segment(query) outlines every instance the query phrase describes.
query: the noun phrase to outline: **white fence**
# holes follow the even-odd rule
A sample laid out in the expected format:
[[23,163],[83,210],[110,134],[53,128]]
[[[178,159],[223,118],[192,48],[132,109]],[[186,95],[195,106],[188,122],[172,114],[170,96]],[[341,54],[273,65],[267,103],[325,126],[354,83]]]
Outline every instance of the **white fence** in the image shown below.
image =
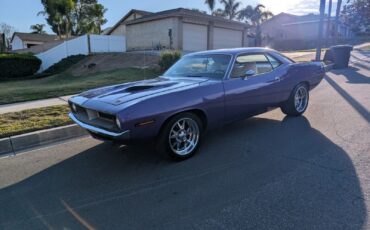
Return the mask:
[[90,41],[91,51],[92,53],[109,52],[125,52],[126,50],[126,43],[125,38],[124,36],[120,36],[100,35],[90,35]]
[[46,51],[42,53],[36,55],[42,62],[41,66],[38,72],[42,72],[47,69],[54,64],[65,58],[69,56],[81,54],[86,55],[90,53],[116,52],[126,52],[126,42],[124,36],[117,36],[95,35],[85,35],[77,38],[66,41],[61,44]]

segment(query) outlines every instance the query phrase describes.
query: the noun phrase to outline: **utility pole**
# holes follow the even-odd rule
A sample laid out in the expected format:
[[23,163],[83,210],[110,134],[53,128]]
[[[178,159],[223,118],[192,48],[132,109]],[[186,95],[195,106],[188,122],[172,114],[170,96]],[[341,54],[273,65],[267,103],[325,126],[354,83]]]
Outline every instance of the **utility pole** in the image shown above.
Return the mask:
[[329,0],[328,13],[328,18],[326,30],[328,30],[325,32],[327,32],[326,40],[327,44],[330,40],[331,32],[331,18],[332,4],[332,0]]
[[339,19],[340,13],[342,2],[342,0],[338,0],[337,5],[336,11],[335,26],[335,43],[336,45],[338,41],[338,37],[339,23]]
[[321,52],[323,36],[323,29],[325,13],[325,0],[320,0],[320,20],[319,25],[317,46],[316,53],[316,61],[320,61],[321,57]]

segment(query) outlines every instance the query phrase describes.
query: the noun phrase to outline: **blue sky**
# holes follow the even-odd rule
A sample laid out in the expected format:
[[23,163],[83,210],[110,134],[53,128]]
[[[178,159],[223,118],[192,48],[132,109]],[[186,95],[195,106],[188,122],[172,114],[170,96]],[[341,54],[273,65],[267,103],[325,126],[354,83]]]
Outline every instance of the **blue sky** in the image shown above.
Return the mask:
[[[131,9],[140,9],[154,12],[164,10],[181,7],[186,8],[197,8],[203,10],[208,10],[203,0],[133,0],[100,0],[98,1],[108,9],[106,16],[109,22],[103,26],[106,27],[114,25],[120,18]],[[40,0],[0,0],[0,23],[6,23],[13,26],[17,31],[24,32],[29,32],[29,27],[32,25],[37,23],[46,24],[43,16],[37,16],[38,12],[43,10]],[[258,3],[262,3],[271,11],[275,14],[282,12],[294,13],[295,14],[317,13],[319,6],[319,0],[241,0],[242,4],[245,6],[250,4],[255,5]],[[47,32],[51,32],[49,28],[47,28]],[[332,10],[335,11],[335,5]]]

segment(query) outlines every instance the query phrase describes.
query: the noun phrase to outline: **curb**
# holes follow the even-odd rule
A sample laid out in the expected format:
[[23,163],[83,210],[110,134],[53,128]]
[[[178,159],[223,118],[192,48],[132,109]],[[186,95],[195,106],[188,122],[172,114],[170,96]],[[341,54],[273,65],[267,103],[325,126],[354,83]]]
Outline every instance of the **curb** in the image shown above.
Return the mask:
[[86,131],[79,126],[75,124],[71,125],[65,126],[44,130],[38,131],[30,133],[14,136],[2,139],[0,139],[0,156],[9,155],[13,154],[14,156],[18,152],[26,150],[33,148],[38,147],[70,139],[84,136],[88,134]]

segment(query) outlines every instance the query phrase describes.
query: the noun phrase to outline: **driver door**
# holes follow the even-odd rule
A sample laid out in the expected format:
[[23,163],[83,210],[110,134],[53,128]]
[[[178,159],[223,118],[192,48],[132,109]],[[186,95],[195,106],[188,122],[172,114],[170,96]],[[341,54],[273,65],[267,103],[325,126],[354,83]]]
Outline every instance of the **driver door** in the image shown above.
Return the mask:
[[279,84],[280,79],[274,71],[274,68],[264,53],[255,53],[251,54],[243,54],[236,57],[233,68],[229,78],[224,81],[225,99],[225,116],[226,122],[230,122],[243,119],[264,112],[268,107],[276,105],[278,100],[274,97],[274,88]]

